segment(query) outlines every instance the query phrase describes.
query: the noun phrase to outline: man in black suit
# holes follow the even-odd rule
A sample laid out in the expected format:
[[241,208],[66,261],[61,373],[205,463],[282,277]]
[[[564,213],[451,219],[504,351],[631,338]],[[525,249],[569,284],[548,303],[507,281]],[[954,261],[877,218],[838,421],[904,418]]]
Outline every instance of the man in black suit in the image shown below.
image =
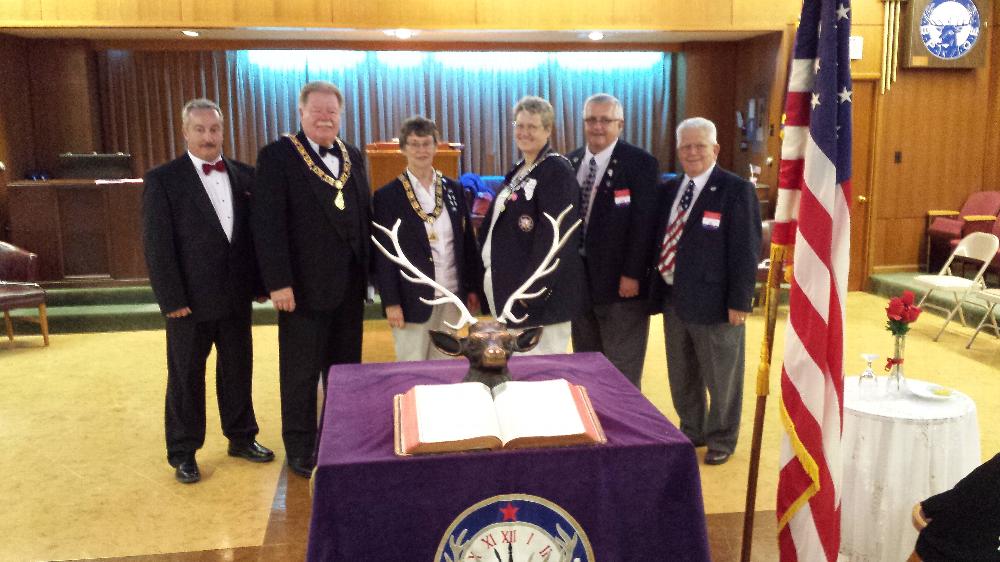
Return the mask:
[[655,207],[657,194],[658,161],[651,154],[619,138],[623,127],[623,109],[619,100],[608,94],[595,94],[585,101],[584,116],[586,144],[568,155],[581,187],[580,215],[583,220],[583,244],[579,250],[584,259],[590,298],[583,314],[572,320],[572,338],[574,351],[601,351],[637,388],[641,388],[641,378],[648,337],[649,319],[646,307],[651,243],[656,223]]
[[[719,151],[715,125],[709,120],[695,117],[682,121],[677,129],[677,149],[685,175],[668,183],[659,211],[660,220],[655,244],[656,264],[651,289],[651,300],[664,315],[668,375],[673,403],[680,417],[680,428],[696,446],[708,445],[705,464],[721,464],[727,461],[735,449],[739,431],[744,373],[745,319],[751,310],[761,233],[759,207],[752,184],[718,166],[716,162]],[[706,390],[711,399],[706,409]]]
[[205,443],[205,362],[214,343],[217,351],[216,386],[223,434],[229,439],[228,454],[256,462],[273,461],[273,453],[254,440],[258,431],[251,396],[252,375],[251,303],[255,294],[262,295],[249,226],[249,189],[253,180],[253,168],[221,156],[223,116],[217,104],[204,98],[188,102],[182,111],[183,133],[188,149],[185,155],[148,172],[144,178],[143,213],[145,255],[152,288],[166,320],[168,370],[165,425],[168,459],[179,482],[192,483],[201,479],[194,453]]
[[317,430],[317,382],[322,379],[325,388],[327,371],[332,364],[357,363],[361,360],[362,324],[369,258],[370,195],[362,152],[338,138],[344,96],[336,86],[326,81],[308,82],[300,92],[298,106],[302,129],[295,135],[288,135],[263,147],[258,155],[252,214],[252,224],[263,281],[279,314],[279,361],[283,439],[290,471],[308,479],[313,469]]

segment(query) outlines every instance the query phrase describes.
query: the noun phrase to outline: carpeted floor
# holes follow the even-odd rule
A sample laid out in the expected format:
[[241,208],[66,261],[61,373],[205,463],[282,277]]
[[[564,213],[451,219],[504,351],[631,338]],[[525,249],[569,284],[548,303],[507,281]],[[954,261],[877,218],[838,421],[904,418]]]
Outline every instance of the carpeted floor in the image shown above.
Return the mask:
[[[0,438],[6,446],[0,452],[1,492],[6,504],[0,523],[0,560],[86,559],[136,556],[143,560],[301,559],[308,525],[308,486],[304,480],[287,477],[282,462],[277,375],[276,327],[255,326],[255,405],[261,430],[260,441],[276,450],[279,461],[258,466],[227,456],[209,381],[208,438],[198,457],[204,480],[193,487],[177,484],[163,456],[164,341],[161,331],[53,335],[51,347],[43,348],[37,336],[18,337],[12,345],[0,343]],[[906,365],[909,376],[953,387],[972,396],[977,404],[984,460],[1000,450],[1000,434],[989,430],[1000,423],[1000,340],[984,333],[970,351],[964,347],[972,330],[953,322],[938,343],[930,341],[943,319],[925,314],[914,326],[908,339]],[[753,385],[762,334],[762,317],[753,315],[748,324],[747,372],[743,428],[739,448],[730,463],[716,467],[702,466],[702,480],[714,560],[736,560],[745,492],[753,408]],[[885,298],[854,292],[848,296],[845,371],[856,375],[864,366],[860,353],[889,353],[893,339],[884,329]],[[772,559],[779,431],[776,395],[772,394],[766,419],[757,507],[756,560]],[[644,393],[671,421],[676,422],[666,382],[662,327],[658,316],[652,325],[643,386]],[[365,323],[365,362],[392,361],[391,336],[383,320]],[[776,347],[772,373],[780,372],[781,344]],[[780,318],[775,341],[783,342],[784,318]],[[776,392],[779,382],[774,375],[770,387]]]

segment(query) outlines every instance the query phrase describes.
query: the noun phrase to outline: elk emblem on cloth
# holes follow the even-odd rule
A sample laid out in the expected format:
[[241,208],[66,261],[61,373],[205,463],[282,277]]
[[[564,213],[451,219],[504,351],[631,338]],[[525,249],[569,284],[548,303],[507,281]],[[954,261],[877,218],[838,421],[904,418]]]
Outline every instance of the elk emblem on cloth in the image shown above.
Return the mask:
[[[373,221],[375,227],[387,235],[395,252],[390,252],[372,235],[373,242],[386,257],[401,268],[400,273],[407,281],[432,287],[442,295],[433,299],[420,298],[423,303],[433,306],[440,304],[451,303],[458,307],[461,317],[456,324],[446,323],[454,332],[431,330],[431,338],[436,348],[448,355],[467,357],[471,367],[462,382],[482,382],[491,388],[498,384],[511,380],[507,364],[512,353],[530,351],[538,342],[544,327],[539,326],[510,331],[508,324],[520,324],[528,318],[527,313],[519,317],[512,312],[515,303],[539,297],[547,291],[546,286],[532,292],[528,292],[533,284],[556,270],[560,261],[557,255],[581,223],[579,219],[561,236],[560,231],[562,222],[572,207],[568,206],[555,218],[544,212],[553,229],[553,239],[549,250],[536,269],[510,296],[498,315],[494,310],[494,321],[478,321],[469,311],[460,298],[414,266],[403,253],[398,238],[401,221],[397,219],[391,230]],[[461,338],[456,332],[469,324],[469,334]]]

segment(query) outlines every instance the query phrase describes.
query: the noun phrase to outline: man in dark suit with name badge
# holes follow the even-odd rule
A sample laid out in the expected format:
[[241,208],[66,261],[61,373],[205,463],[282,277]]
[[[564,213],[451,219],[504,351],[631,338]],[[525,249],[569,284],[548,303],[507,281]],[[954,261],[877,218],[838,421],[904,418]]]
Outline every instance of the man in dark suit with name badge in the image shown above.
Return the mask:
[[296,135],[288,135],[263,147],[258,155],[252,221],[261,273],[273,304],[279,312],[279,361],[283,439],[290,471],[308,479],[313,469],[317,430],[317,381],[325,381],[331,364],[358,363],[361,359],[362,325],[369,259],[370,193],[361,151],[338,138],[344,98],[338,87],[326,81],[307,82],[300,92],[298,107],[302,129]]
[[228,454],[255,462],[273,461],[273,453],[255,441],[258,431],[251,396],[252,375],[251,303],[255,295],[262,295],[249,226],[249,190],[253,180],[253,168],[222,156],[222,114],[217,104],[204,98],[189,101],[182,111],[183,133],[188,149],[185,155],[148,172],[144,179],[143,207],[144,245],[150,281],[161,311],[165,314],[168,364],[165,428],[168,457],[178,481],[191,484],[201,479],[194,453],[205,443],[205,362],[214,343],[217,352],[216,387],[223,434],[229,439]]
[[[673,403],[680,417],[680,428],[697,447],[707,445],[705,464],[721,464],[727,461],[735,449],[739,432],[744,374],[745,320],[751,310],[761,233],[759,206],[752,184],[718,166],[716,161],[720,148],[716,140],[716,127],[710,120],[695,117],[682,121],[677,129],[677,150],[685,174],[668,183],[659,212],[660,221],[655,244],[656,262],[650,296],[656,311],[663,311],[668,373]],[[706,391],[710,398],[710,405],[706,405]]]
[[649,320],[646,303],[651,242],[656,222],[655,210],[658,168],[658,162],[651,154],[619,138],[623,125],[623,109],[619,100],[608,94],[595,94],[585,101],[584,114],[586,145],[569,154],[581,187],[580,216],[583,221],[583,242],[580,251],[584,259],[590,298],[583,313],[572,320],[572,338],[574,351],[600,351],[637,387],[641,389],[641,378],[648,337]]

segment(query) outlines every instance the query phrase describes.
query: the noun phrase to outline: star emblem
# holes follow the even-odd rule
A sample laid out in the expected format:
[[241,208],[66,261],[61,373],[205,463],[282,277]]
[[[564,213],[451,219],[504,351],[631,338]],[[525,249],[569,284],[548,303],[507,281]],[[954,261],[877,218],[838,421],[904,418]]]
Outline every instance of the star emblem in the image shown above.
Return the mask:
[[848,14],[851,9],[843,4],[839,4],[839,6],[836,11],[837,19],[848,19]]
[[811,108],[814,109],[818,106],[821,105],[820,100],[820,94],[818,93],[813,93],[812,95],[811,104]]
[[499,509],[500,512],[503,513],[503,521],[516,521],[516,513],[520,509],[516,507],[509,501],[506,506]]
[[851,97],[853,92],[845,87],[838,94],[838,101],[842,103],[851,103],[852,101]]
[[814,61],[814,73],[818,74],[820,70],[821,66],[821,62],[820,58],[817,57]]

